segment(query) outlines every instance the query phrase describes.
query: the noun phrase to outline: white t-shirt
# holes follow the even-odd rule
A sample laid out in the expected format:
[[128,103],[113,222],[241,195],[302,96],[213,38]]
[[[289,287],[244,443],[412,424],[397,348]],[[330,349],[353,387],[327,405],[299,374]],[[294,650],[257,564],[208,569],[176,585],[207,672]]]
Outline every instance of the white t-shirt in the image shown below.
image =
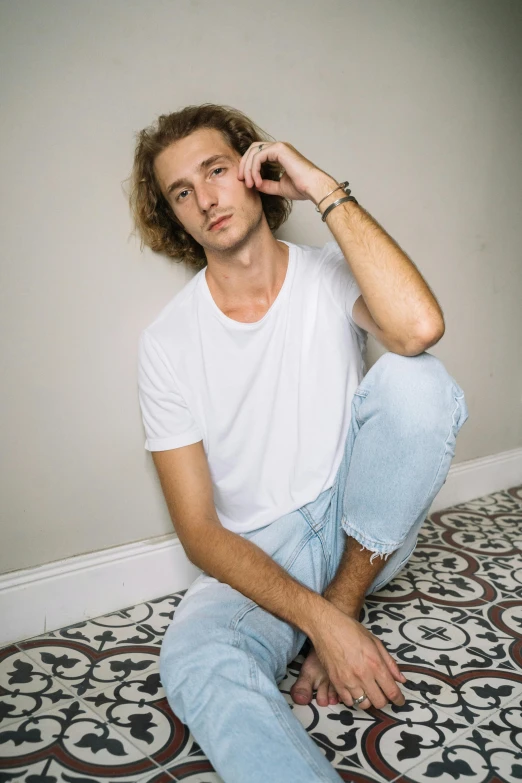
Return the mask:
[[202,268],[141,334],[139,353],[139,396],[146,436],[145,449],[160,452],[202,441],[209,464],[217,513],[224,527],[239,533],[252,531],[316,499],[320,493],[332,486],[341,460],[350,421],[352,396],[365,373],[364,357],[367,335],[351,318],[353,305],[361,292],[337,242],[331,241],[322,248],[284,242],[290,247],[286,277],[275,301],[260,321],[245,324],[229,318],[215,305]]

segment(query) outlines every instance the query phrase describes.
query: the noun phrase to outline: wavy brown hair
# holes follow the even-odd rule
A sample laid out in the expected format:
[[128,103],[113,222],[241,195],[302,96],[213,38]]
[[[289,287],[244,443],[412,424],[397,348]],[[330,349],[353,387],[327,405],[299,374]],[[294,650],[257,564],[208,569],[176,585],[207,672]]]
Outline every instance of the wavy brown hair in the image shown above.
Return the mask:
[[[158,154],[173,143],[202,128],[219,130],[230,147],[242,156],[254,141],[275,141],[271,137],[239,110],[226,106],[208,103],[200,105],[188,106],[179,111],[169,114],[160,115],[155,123],[138,133],[130,182],[130,192],[129,199],[135,226],[141,237],[141,250],[145,245],[178,261],[182,261],[197,269],[205,267],[207,262],[203,247],[188,234],[177,220],[170,205],[163,195],[154,175],[154,162]],[[289,218],[293,202],[281,196],[259,193],[267,223],[273,233]],[[261,165],[261,176],[265,179],[279,180],[283,173],[283,168],[276,162],[267,161]]]

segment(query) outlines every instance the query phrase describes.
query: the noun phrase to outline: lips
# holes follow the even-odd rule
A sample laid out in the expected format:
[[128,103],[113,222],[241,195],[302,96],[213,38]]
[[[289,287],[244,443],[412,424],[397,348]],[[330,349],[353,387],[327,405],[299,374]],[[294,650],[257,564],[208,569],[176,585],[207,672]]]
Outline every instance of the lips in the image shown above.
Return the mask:
[[208,230],[212,230],[220,227],[222,223],[231,217],[231,215],[227,215],[229,216],[224,216],[217,221],[211,224]]

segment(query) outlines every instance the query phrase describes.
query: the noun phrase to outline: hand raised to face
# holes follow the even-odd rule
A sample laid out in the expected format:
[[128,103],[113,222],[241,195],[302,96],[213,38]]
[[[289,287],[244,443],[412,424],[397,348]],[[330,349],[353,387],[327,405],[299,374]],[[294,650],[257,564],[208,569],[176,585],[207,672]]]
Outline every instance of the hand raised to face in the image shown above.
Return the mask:
[[[247,187],[255,187],[259,192],[274,195],[282,196],[290,200],[315,200],[315,194],[321,192],[325,183],[330,183],[334,180],[302,155],[290,143],[278,141],[274,142],[255,141],[250,146],[241,159],[238,172],[238,179],[243,180]],[[278,162],[285,171],[279,181],[263,179],[261,175],[261,166],[266,161]]]

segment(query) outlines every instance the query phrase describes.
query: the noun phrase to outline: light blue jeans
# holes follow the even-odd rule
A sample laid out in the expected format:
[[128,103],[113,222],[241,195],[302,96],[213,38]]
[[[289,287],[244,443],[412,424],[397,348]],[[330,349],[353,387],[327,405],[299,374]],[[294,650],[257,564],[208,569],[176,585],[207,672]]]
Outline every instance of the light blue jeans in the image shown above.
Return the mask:
[[[347,533],[367,549],[369,558],[383,554],[386,562],[366,594],[379,590],[399,572],[414,551],[418,533],[434,499],[445,482],[455,448],[456,436],[468,416],[464,393],[438,358],[426,352],[412,358],[386,352],[371,368],[353,395],[351,421],[344,454],[334,485],[311,502],[258,530],[245,534],[300,582],[322,594],[338,569]],[[290,709],[277,685],[305,642],[305,634],[265,610],[229,586],[203,573],[195,580],[180,603],[161,647],[160,676],[172,709],[189,728],[225,783],[306,783],[342,780]]]

